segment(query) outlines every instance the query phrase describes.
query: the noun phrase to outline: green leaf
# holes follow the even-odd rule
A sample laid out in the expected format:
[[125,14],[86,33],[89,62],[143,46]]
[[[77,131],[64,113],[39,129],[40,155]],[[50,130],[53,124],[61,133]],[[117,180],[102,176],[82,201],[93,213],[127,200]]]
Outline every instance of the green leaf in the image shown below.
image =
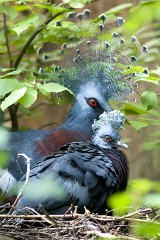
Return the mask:
[[9,132],[7,131],[2,127],[0,127],[0,147],[1,149],[5,149],[7,144],[9,140]]
[[5,95],[6,94],[10,92],[14,89],[15,89],[15,86],[19,83],[17,79],[13,78],[3,78],[5,79],[0,79],[0,97],[4,97]]
[[34,4],[35,7],[39,8],[46,9],[52,13],[52,14],[64,12],[68,12],[70,10],[68,9],[57,6],[53,4]]
[[159,118],[160,114],[158,111],[152,109],[148,111],[148,113]]
[[141,104],[133,103],[128,103],[124,105],[125,106],[121,108],[121,112],[122,111],[129,115],[142,115],[147,113],[146,108],[146,107]]
[[[131,225],[133,226],[132,231],[138,236],[143,238],[140,239],[158,239],[160,238],[158,236],[160,231],[160,226],[159,222],[156,222],[148,221],[148,223],[144,222],[138,222]],[[158,237],[158,238],[156,238],[154,237]]]
[[143,204],[147,206],[149,206],[155,208],[160,208],[160,193],[150,193],[146,195],[145,195],[143,199]]
[[18,102],[24,106],[26,108],[30,107],[36,100],[37,98],[37,90],[36,90],[32,88],[27,88],[27,90],[23,97],[22,96]]
[[4,75],[0,76],[0,78],[3,78],[7,76],[11,76],[20,74],[24,69],[20,68],[19,69],[12,71],[10,71]]
[[23,88],[16,90],[12,91],[12,92],[8,97],[7,96],[3,102],[2,100],[1,108],[3,112],[7,107],[8,107],[15,103],[26,93],[27,89],[28,88],[24,87]]
[[0,6],[0,12],[3,12],[4,13],[12,19],[13,19],[17,16],[17,12],[12,6],[8,6],[4,5],[2,6]]
[[160,79],[156,77],[143,77],[139,78],[139,81],[142,81],[152,83],[158,85],[159,85],[159,81]]
[[15,0],[0,0],[0,3],[13,2],[15,2]]
[[[149,123],[150,126],[151,124],[154,125],[158,125],[159,127],[160,123],[160,122],[159,118],[158,121],[156,118],[150,117],[151,118],[147,117],[140,117],[139,116],[138,121],[140,121],[144,122]],[[160,117],[160,115],[157,116]]]
[[61,85],[57,83],[49,83],[43,84],[37,83],[36,85],[39,90],[42,91],[42,94],[44,90],[45,91],[48,93],[54,92],[58,93],[56,92],[63,92],[61,91],[68,90],[71,94],[71,91],[65,87],[64,87]]
[[10,155],[8,151],[2,150],[0,150],[0,168],[6,168],[8,166],[9,158]]
[[143,149],[147,150],[145,151],[159,150],[160,148],[160,140],[155,140],[153,141],[149,141],[142,144]]
[[109,11],[105,12],[107,14],[116,13],[121,11],[127,8],[129,8],[133,6],[133,4],[131,3],[123,3],[125,4],[121,4],[117,6],[110,9]]
[[33,26],[33,25],[39,18],[39,16],[34,14],[33,16],[33,14],[29,16],[25,19],[20,20],[17,24],[15,24],[13,28],[11,29],[17,33],[17,35],[19,35],[25,30],[31,26]]
[[132,191],[135,193],[136,191],[136,193],[144,195],[145,194],[150,191],[151,191],[152,188],[154,184],[151,180],[143,178],[139,179],[134,179],[129,182],[129,188],[133,190]]
[[4,129],[3,127],[0,127],[0,150],[1,148],[0,153],[0,168],[4,168],[7,167],[8,162],[9,158],[9,153],[10,152],[6,151],[8,142],[9,140],[9,132]]
[[147,107],[147,111],[148,110],[155,108],[157,106],[158,100],[156,95],[155,92],[151,91],[147,91],[143,92],[143,93],[141,97],[141,101],[143,105]]
[[140,121],[136,120],[138,121],[128,121],[132,127],[138,131],[142,128],[148,126],[149,124],[145,122]]
[[117,215],[122,215],[126,213],[127,211],[128,213],[128,208],[131,204],[132,202],[132,198],[130,194],[126,192],[119,192],[112,195],[112,196],[108,198],[107,203],[107,204],[111,209],[115,209],[114,213],[115,215],[119,214]]
[[53,197],[57,199],[61,199],[61,200],[65,198],[66,196],[63,186],[62,186],[58,183],[57,182],[52,180],[49,176],[47,176],[41,179],[35,179],[29,182],[26,187],[25,190],[25,195],[29,196],[31,198],[29,199],[37,200],[41,202],[50,197]]
[[150,71],[160,76],[160,66],[158,69]]
[[13,6],[16,11],[21,12],[27,10],[28,10],[28,6],[26,5],[20,5],[20,1],[19,3],[18,1],[19,5],[15,5]]
[[65,4],[69,4],[72,8],[82,8],[87,4],[91,2],[93,0],[78,0],[80,1],[74,0],[62,0]]

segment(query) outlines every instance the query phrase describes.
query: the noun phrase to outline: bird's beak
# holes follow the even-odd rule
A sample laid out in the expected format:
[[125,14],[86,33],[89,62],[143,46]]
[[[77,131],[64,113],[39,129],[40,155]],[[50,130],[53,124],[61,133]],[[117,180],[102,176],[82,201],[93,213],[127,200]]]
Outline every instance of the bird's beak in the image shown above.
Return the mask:
[[126,148],[127,150],[128,146],[128,145],[120,141],[117,141],[116,144],[117,148],[118,147]]

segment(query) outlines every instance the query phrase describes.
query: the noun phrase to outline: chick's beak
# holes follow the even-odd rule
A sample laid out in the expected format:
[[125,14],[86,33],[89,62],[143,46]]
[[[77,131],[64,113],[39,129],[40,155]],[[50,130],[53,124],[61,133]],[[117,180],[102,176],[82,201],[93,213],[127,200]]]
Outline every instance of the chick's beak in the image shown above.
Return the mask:
[[120,141],[117,141],[116,143],[117,147],[119,147],[126,148],[127,150],[128,146],[128,145]]

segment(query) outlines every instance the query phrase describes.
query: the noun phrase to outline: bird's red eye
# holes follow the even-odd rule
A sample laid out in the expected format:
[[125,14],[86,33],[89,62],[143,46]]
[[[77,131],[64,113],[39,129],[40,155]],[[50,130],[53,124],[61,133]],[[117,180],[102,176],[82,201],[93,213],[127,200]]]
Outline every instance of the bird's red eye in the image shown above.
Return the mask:
[[96,99],[90,99],[89,101],[89,105],[92,107],[96,107],[97,106],[97,102]]

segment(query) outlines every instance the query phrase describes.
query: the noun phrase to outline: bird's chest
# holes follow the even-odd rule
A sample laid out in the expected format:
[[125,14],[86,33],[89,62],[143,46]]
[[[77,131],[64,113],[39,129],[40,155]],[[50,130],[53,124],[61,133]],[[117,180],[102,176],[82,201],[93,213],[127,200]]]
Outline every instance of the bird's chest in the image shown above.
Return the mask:
[[38,141],[36,145],[36,147],[38,151],[42,156],[46,156],[52,154],[57,153],[62,146],[69,143],[74,142],[85,142],[91,139],[91,133],[88,133],[84,131],[75,130],[69,131],[64,129],[60,129],[52,132],[48,135],[41,141]]

